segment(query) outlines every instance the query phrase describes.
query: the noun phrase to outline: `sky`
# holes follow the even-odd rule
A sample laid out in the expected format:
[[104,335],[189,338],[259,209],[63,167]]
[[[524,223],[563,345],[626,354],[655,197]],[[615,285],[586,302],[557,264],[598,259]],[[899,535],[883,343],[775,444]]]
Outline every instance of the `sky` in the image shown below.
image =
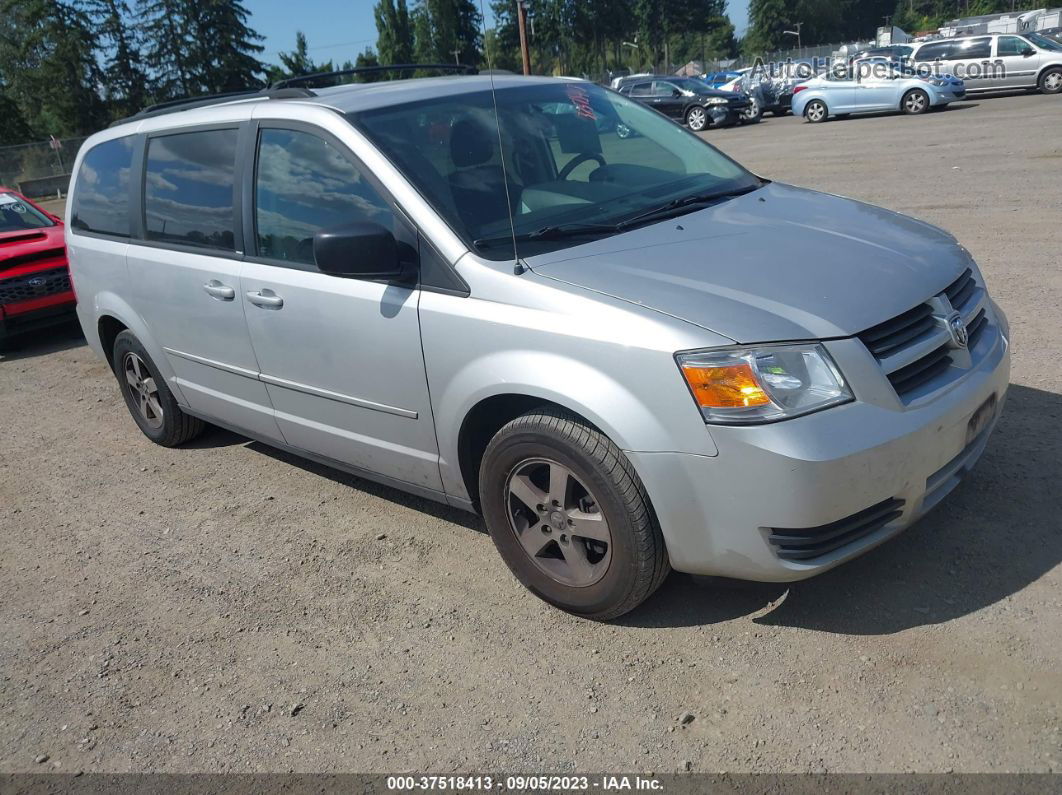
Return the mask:
[[[357,54],[369,46],[375,47],[377,37],[372,9],[376,0],[270,0],[243,0],[252,16],[250,26],[266,37],[263,43],[265,50],[260,57],[267,62],[276,63],[278,52],[294,50],[296,30],[301,30],[306,34],[311,58],[316,61],[353,61]],[[729,0],[729,12],[740,36],[747,26],[748,0]],[[482,0],[488,15],[487,24],[491,24],[489,0]]]

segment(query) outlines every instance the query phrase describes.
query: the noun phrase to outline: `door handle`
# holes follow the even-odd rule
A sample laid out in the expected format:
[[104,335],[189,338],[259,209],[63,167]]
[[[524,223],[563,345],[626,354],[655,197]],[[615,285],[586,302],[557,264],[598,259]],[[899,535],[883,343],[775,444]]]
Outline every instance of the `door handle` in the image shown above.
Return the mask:
[[212,280],[203,285],[203,288],[207,294],[218,300],[229,301],[233,300],[235,296],[235,289],[216,280]]
[[246,293],[248,300],[253,304],[262,308],[275,309],[280,309],[283,305],[283,299],[267,287],[260,291],[250,291]]

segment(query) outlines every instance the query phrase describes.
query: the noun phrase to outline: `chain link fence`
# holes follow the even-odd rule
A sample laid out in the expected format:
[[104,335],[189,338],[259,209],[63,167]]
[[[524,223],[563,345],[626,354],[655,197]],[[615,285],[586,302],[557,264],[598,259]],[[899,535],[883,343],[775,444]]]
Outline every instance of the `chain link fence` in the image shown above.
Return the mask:
[[69,180],[70,172],[79,149],[87,138],[78,137],[0,147],[0,184],[16,188],[31,198],[40,198],[65,194]]

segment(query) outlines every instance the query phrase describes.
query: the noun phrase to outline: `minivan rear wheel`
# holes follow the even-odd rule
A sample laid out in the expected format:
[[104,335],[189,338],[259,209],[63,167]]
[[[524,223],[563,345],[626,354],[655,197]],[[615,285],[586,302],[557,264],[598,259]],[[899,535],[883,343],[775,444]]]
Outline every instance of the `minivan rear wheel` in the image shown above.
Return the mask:
[[481,463],[479,481],[481,505],[488,530],[503,560],[521,583],[541,599],[571,613],[597,620],[611,620],[637,607],[657,589],[670,570],[666,549],[645,489],[625,454],[605,436],[576,415],[546,406],[516,418],[503,427],[488,444]]
[[1044,71],[1039,78],[1039,89],[1042,93],[1049,94],[1056,94],[1062,92],[1062,68],[1054,67]]
[[112,365],[129,412],[145,436],[161,446],[172,447],[190,440],[201,433],[205,426],[202,421],[183,412],[155,365],[141,343],[131,331],[126,330],[119,333],[115,339],[112,355]]

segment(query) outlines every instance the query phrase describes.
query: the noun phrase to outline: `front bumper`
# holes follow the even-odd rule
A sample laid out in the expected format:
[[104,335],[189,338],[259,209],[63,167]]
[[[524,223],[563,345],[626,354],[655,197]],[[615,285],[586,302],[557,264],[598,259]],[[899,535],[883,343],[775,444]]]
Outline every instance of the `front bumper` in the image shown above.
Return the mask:
[[[684,572],[763,581],[793,581],[813,576],[863,553],[905,529],[940,503],[977,461],[1000,414],[1009,381],[1009,347],[1001,314],[991,349],[963,379],[923,405],[899,410],[859,401],[787,421],[751,427],[711,426],[709,430],[720,452],[714,457],[665,452],[628,453],[652,500],[666,541],[673,568]],[[776,541],[781,532],[853,533],[854,540],[807,559],[786,559]],[[972,439],[966,438],[972,416],[994,396],[996,405],[983,430]],[[852,529],[875,507],[879,521],[860,534]]]

